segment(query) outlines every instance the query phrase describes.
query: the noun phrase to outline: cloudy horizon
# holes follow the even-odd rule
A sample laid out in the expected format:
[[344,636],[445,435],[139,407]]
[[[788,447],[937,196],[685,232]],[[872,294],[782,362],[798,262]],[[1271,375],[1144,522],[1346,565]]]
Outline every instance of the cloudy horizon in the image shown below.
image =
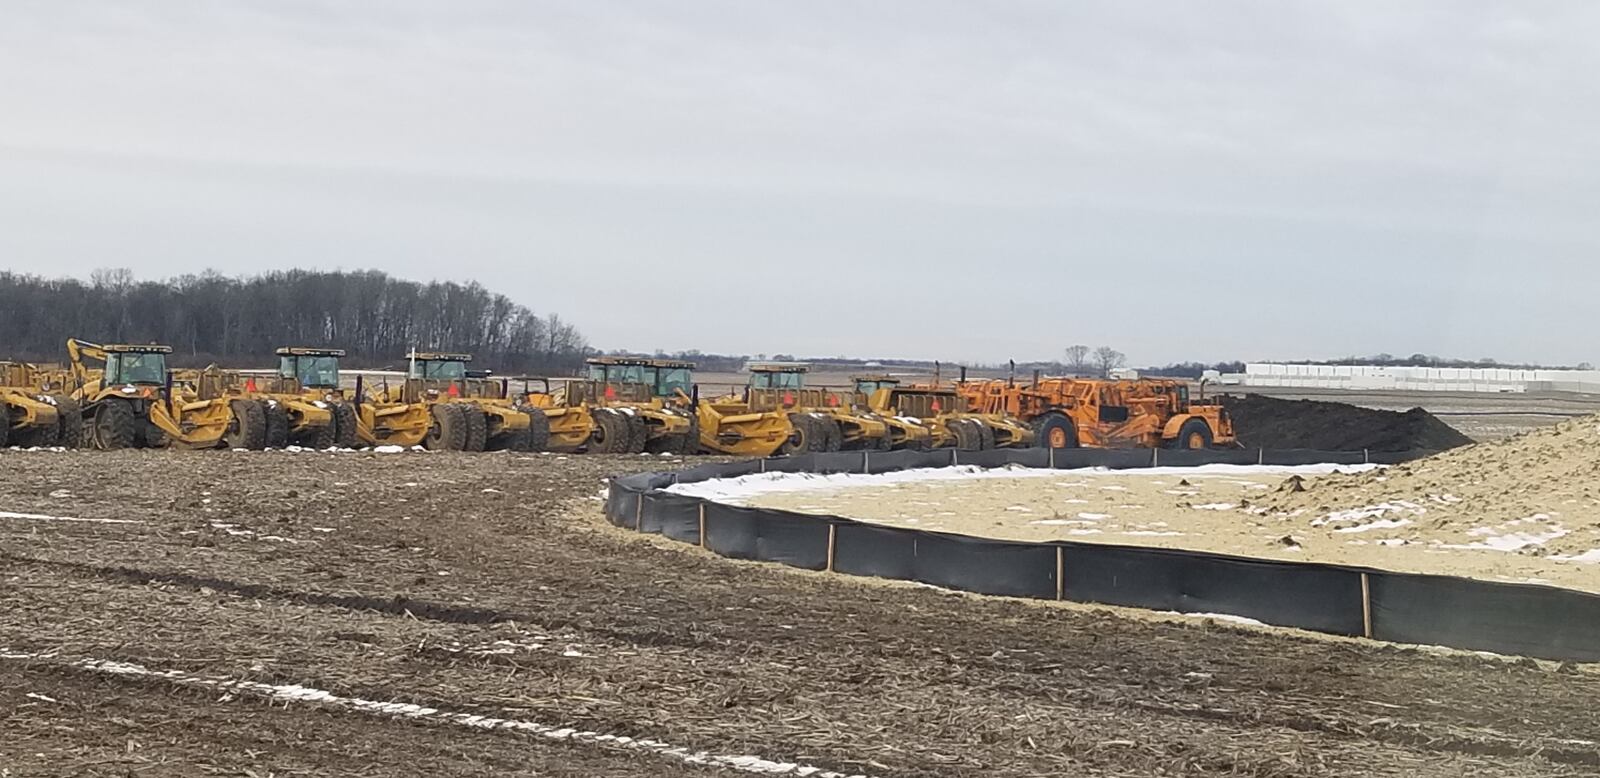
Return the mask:
[[1590,205],[1597,188],[1593,33],[1600,31],[1600,7],[1574,3],[1269,3],[753,3],[333,2],[10,2],[0,36],[0,268],[57,277],[125,266],[141,278],[293,268],[378,269],[406,279],[470,281],[575,323],[597,348],[996,361],[1058,358],[1068,343],[1111,344],[1140,365],[1186,360],[1327,358],[1383,352],[1550,363],[1600,362],[1586,332],[1587,294],[1600,280]]

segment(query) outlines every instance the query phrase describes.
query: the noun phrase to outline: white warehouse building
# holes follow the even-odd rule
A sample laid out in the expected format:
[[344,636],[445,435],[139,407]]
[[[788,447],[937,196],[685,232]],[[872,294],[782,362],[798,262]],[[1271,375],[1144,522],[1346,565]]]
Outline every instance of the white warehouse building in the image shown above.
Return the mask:
[[1450,368],[1316,365],[1306,364],[1248,363],[1244,373],[1224,376],[1224,383],[1237,383],[1244,386],[1320,389],[1438,391],[1485,393],[1568,392],[1600,393],[1600,370],[1528,370],[1493,368]]

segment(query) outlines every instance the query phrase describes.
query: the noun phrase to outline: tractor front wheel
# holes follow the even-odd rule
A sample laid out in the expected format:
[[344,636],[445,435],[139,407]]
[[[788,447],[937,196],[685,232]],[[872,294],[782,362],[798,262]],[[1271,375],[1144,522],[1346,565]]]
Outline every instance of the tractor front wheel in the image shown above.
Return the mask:
[[1034,423],[1035,443],[1037,447],[1057,449],[1080,447],[1076,428],[1072,419],[1061,413],[1050,413],[1040,418]]
[[1208,424],[1203,419],[1193,418],[1188,420],[1180,427],[1177,437],[1168,443],[1170,448],[1182,450],[1202,450],[1211,448],[1213,441],[1213,434]]
[[136,413],[132,404],[126,401],[114,399],[109,399],[102,402],[93,416],[92,436],[95,448],[108,451],[134,447],[138,443],[140,417]]

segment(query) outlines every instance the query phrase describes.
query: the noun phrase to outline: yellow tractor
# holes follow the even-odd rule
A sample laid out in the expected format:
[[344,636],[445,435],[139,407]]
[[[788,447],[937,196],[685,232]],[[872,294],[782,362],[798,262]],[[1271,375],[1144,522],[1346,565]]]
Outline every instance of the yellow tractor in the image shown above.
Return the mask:
[[544,416],[543,437],[531,436],[530,449],[537,451],[574,452],[581,451],[587,446],[596,425],[588,407],[581,405],[567,405],[567,388],[553,389],[549,378],[541,377],[522,377],[517,379],[521,385],[518,407],[533,416],[537,413]]
[[59,447],[75,448],[82,444],[82,417],[76,401],[58,386],[53,394],[47,390],[48,378],[34,365],[17,362],[0,362],[0,449],[7,446],[28,447]]
[[588,447],[594,453],[699,453],[699,422],[692,408],[694,404],[693,363],[670,360],[617,357],[599,357],[586,360],[587,381],[568,383],[568,405],[587,406],[594,425]]
[[467,364],[473,358],[468,354],[433,352],[413,352],[407,355],[409,365],[407,377],[400,386],[382,390],[373,404],[362,403],[360,410],[364,428],[372,443],[410,445],[419,443],[431,450],[468,451],[502,450],[531,451],[534,440],[547,435],[548,421],[543,413],[529,413],[509,396],[509,380],[492,380],[486,371],[468,371]]
[[789,413],[795,450],[828,451],[851,450],[890,450],[894,442],[887,419],[868,408],[858,406],[846,393],[806,387],[805,374],[810,370],[806,364],[792,362],[764,362],[750,364],[746,400],[753,410],[780,410]]
[[[227,399],[189,399],[173,391],[172,378],[165,361],[172,348],[162,345],[100,345],[69,338],[67,345],[73,384],[72,398],[80,405],[88,440],[94,447],[104,450],[140,447],[214,448],[222,439],[234,417]],[[85,359],[102,363],[97,370],[84,365]]]
[[255,450],[299,445],[319,449],[334,447],[353,448],[360,444],[355,404],[345,400],[340,382],[338,360],[345,352],[335,349],[285,347],[276,350],[280,365],[274,373],[262,375],[209,368],[203,371],[178,374],[185,394],[196,399],[228,398],[234,417],[222,442],[227,447]]
[[562,388],[553,392],[548,378],[521,378],[523,389],[519,407],[545,414],[549,424],[548,449],[555,451],[586,451],[592,453],[697,453],[700,448],[699,420],[694,410],[693,364],[683,361],[627,357],[597,357],[586,360],[587,375],[582,379],[567,380]]
[[901,387],[899,379],[887,376],[859,376],[854,379],[857,393],[874,411],[903,423],[914,423],[927,429],[932,447],[952,447],[962,450],[980,450],[1031,445],[1035,433],[1026,425],[1004,414],[967,413],[965,400],[955,389],[924,386]]

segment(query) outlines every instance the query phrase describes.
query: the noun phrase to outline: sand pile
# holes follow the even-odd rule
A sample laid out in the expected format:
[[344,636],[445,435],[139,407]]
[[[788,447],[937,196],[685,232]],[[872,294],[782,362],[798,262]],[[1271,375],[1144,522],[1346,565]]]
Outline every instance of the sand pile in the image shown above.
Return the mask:
[[1339,403],[1304,400],[1287,400],[1251,394],[1241,397],[1225,396],[1221,399],[1232,417],[1240,443],[1248,448],[1300,448],[1339,451],[1370,450],[1374,451],[1445,450],[1470,445],[1472,440],[1421,408],[1403,412],[1375,410]]
[[957,468],[866,476],[763,475],[748,494],[704,495],[748,505],[850,517],[897,526],[996,538],[1036,541],[1055,539],[1189,549],[1267,558],[1324,562],[1524,583],[1545,583],[1600,592],[1600,415],[1572,421],[1507,440],[1461,448],[1403,465],[1299,468],[1217,466],[1114,471],[978,470]]
[[1298,492],[1291,483],[1256,504],[1269,515],[1308,515],[1334,529],[1373,528],[1372,536],[1394,545],[1413,543],[1455,545],[1557,559],[1600,562],[1600,416],[1582,418],[1506,440],[1459,449],[1384,470],[1352,475],[1331,475],[1302,481]]

